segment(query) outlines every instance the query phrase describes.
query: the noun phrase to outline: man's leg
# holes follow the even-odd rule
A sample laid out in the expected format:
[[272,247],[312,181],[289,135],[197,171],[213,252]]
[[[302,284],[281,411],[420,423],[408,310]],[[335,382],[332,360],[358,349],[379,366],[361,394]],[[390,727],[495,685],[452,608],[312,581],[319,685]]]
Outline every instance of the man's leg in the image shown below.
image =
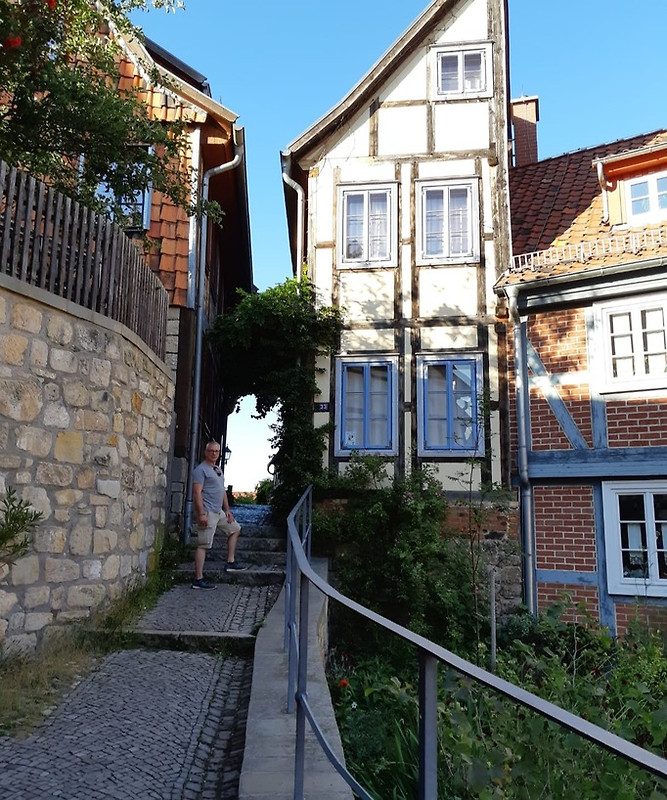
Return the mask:
[[205,561],[206,553],[206,547],[198,547],[195,549],[194,560],[194,576],[195,580],[199,580],[203,578],[203,569]]
[[230,563],[234,562],[235,558],[235,551],[240,531],[240,527],[227,535],[227,562]]

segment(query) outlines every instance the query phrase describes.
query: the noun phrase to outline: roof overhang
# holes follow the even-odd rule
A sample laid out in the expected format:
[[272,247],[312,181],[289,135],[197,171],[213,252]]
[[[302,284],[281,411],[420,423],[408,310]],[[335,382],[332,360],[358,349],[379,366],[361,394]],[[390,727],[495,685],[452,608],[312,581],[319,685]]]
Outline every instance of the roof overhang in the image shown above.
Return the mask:
[[627,296],[665,289],[665,269],[667,265],[667,256],[663,256],[595,268],[576,273],[510,283],[498,283],[494,289],[499,296],[516,296],[519,311],[523,313],[535,313],[557,307],[589,305],[593,302],[620,296]]
[[592,164],[596,169],[600,165],[607,180],[611,180],[642,172],[659,168],[667,168],[667,143],[662,143],[594,160]]

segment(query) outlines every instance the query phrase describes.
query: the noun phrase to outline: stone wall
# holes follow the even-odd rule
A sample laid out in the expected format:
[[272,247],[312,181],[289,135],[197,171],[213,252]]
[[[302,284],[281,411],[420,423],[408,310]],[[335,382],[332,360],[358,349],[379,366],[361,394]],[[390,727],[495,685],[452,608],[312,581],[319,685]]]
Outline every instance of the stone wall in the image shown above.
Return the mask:
[[11,567],[0,566],[0,645],[6,651],[33,648],[50,625],[84,618],[107,601],[118,597],[128,585],[145,577],[150,557],[165,522],[166,479],[171,449],[170,426],[175,388],[170,371],[134,333],[105,317],[0,274],[0,497],[10,486],[44,516],[32,538],[30,552]]

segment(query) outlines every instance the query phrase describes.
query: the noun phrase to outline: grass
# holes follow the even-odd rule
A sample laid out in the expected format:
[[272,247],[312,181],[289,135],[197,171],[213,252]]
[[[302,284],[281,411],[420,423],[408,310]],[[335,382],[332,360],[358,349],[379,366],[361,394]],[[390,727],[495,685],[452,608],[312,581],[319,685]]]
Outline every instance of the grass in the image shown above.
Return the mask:
[[68,692],[93,671],[106,654],[132,646],[132,636],[126,632],[142,613],[155,605],[160,595],[173,586],[173,569],[183,556],[181,545],[168,538],[162,550],[158,567],[150,573],[145,584],[128,588],[118,599],[85,622],[51,627],[36,651],[24,654],[10,654],[0,658],[0,734],[24,739],[40,726]]

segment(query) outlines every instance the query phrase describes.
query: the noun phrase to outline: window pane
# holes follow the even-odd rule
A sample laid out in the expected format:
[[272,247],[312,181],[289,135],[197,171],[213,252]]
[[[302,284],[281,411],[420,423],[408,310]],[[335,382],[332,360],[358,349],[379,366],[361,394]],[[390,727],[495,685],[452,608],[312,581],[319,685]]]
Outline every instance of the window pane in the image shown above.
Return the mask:
[[611,333],[612,368],[614,378],[628,378],[634,376],[635,369],[631,317],[629,312],[609,315],[609,322]]
[[345,194],[345,241],[344,250],[346,259],[359,260],[363,258],[364,254],[363,244],[364,242],[364,218],[365,198],[363,194]]
[[643,181],[631,185],[630,190],[632,210],[632,214],[635,215],[646,213],[650,210],[648,181]]
[[459,92],[459,54],[444,54],[440,56],[440,87],[442,92]]
[[658,205],[659,209],[667,209],[667,177],[662,177],[657,179]]
[[484,89],[483,78],[483,65],[481,52],[464,53],[464,92],[477,92]]
[[453,422],[452,431],[454,446],[470,448],[474,445],[474,406],[472,390],[473,384],[473,364],[454,364],[452,374]]
[[660,579],[667,579],[667,494],[653,494],[654,516],[656,523],[656,547],[657,577]]
[[646,528],[644,504],[644,496],[640,494],[618,496],[623,570],[624,577],[639,578],[648,578],[648,558],[646,538]]
[[370,384],[369,401],[370,405],[369,434],[368,447],[386,447],[390,445],[389,436],[389,371],[387,366],[371,366],[370,371]]
[[426,189],[423,196],[424,210],[424,256],[438,256],[444,254],[444,189]]
[[369,260],[376,260],[385,259],[389,257],[389,242],[388,231],[389,227],[388,210],[388,195],[386,191],[379,193],[371,193],[369,197]]
[[667,364],[667,354],[665,334],[664,313],[662,307],[642,310],[641,315],[643,338],[644,360],[644,367],[646,375],[664,374]]
[[448,426],[447,403],[447,366],[443,364],[432,364],[425,367],[426,389],[425,430],[424,435],[426,448],[449,449],[447,430]]
[[452,188],[449,192],[449,255],[464,255],[470,253],[470,226],[468,201],[469,193],[467,188]]

